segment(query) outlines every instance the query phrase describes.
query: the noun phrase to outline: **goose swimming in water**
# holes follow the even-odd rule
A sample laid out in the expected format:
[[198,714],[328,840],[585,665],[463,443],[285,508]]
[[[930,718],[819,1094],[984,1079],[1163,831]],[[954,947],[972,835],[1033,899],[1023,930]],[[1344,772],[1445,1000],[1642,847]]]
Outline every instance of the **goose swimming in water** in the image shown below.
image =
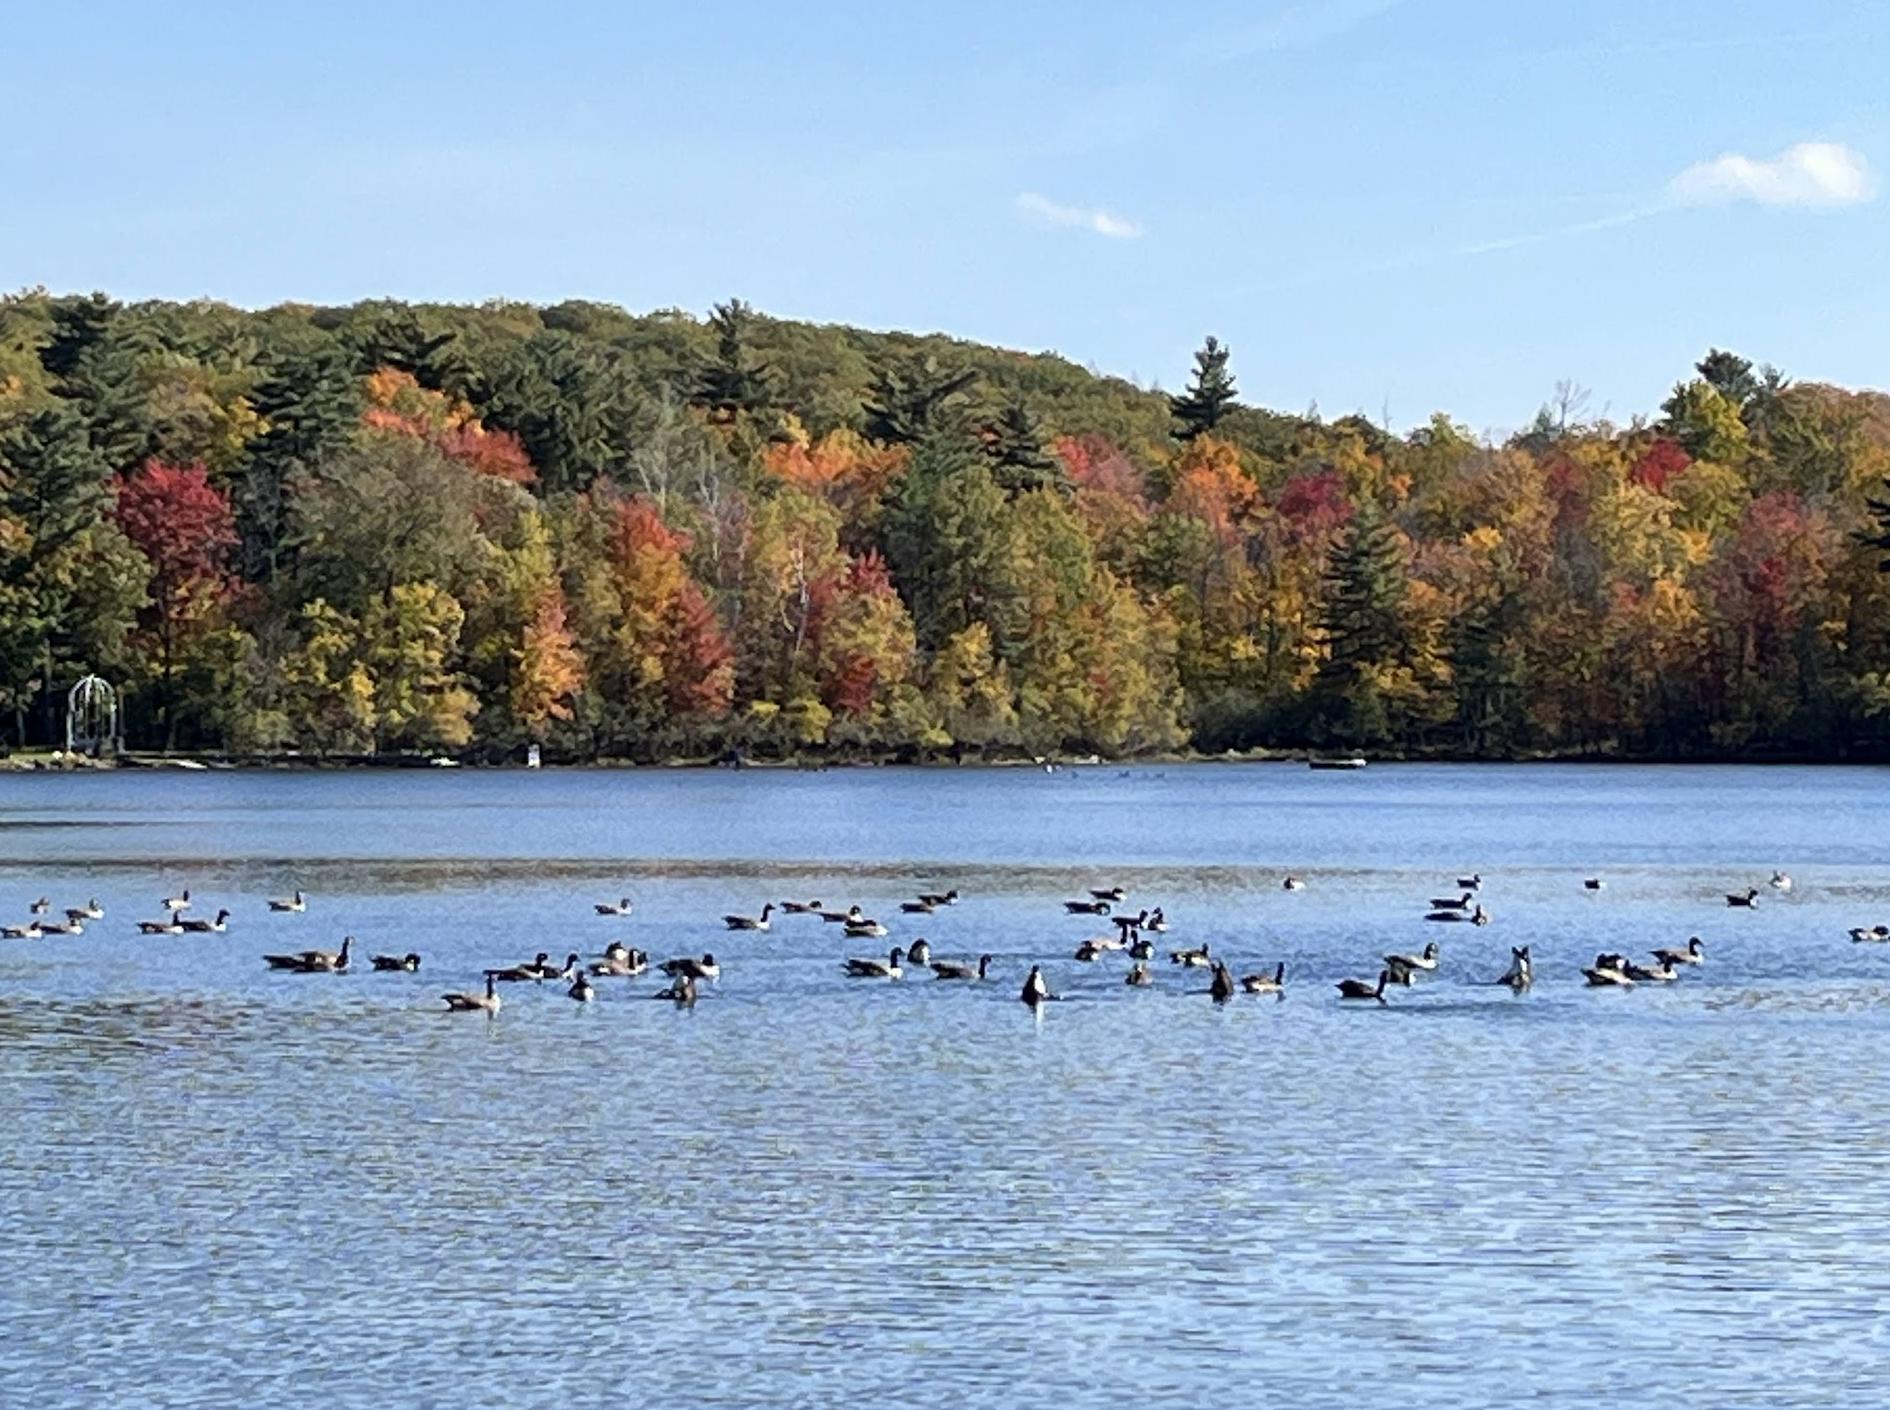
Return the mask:
[[1851,940],[1856,943],[1877,943],[1890,942],[1890,926],[1879,925],[1867,929],[1862,927],[1854,928],[1849,932]]
[[1232,974],[1223,961],[1217,961],[1213,967],[1213,975],[1209,991],[1210,997],[1217,1003],[1224,1003],[1232,999],[1238,990]]
[[1170,928],[1162,908],[1158,906],[1149,916],[1143,927],[1153,933],[1160,934],[1166,934]]
[[1153,960],[1156,956],[1156,947],[1153,941],[1144,937],[1136,939],[1130,942],[1127,948],[1127,952],[1131,960],[1138,962],[1145,962]]
[[1077,947],[1073,954],[1075,960],[1086,963],[1092,962],[1098,958],[1105,950],[1094,938],[1083,942]]
[[1298,891],[1305,889],[1305,882],[1297,876],[1289,875],[1282,881],[1282,889],[1286,891]]
[[95,921],[105,919],[106,911],[96,898],[91,898],[84,907],[69,908],[64,912],[68,921]]
[[137,922],[139,933],[147,935],[178,935],[184,933],[184,926],[174,915],[167,919],[160,921],[143,921]]
[[1470,910],[1475,900],[1474,894],[1466,889],[1459,898],[1431,898],[1429,905],[1435,910],[1448,910],[1465,911]]
[[40,939],[44,933],[40,923],[35,921],[22,924],[10,924],[0,927],[0,938],[13,939]]
[[849,920],[844,927],[845,935],[850,938],[877,938],[886,936],[889,932],[884,924],[874,919],[863,917],[857,920]]
[[1130,987],[1150,987],[1153,983],[1153,977],[1146,963],[1138,961],[1130,970],[1125,978],[1125,984]]
[[1769,884],[1772,888],[1781,892],[1790,892],[1793,888],[1793,879],[1786,873],[1775,870],[1770,880]]
[[52,906],[49,897],[42,896],[34,901],[29,908],[29,914],[36,916],[48,914]]
[[975,966],[968,963],[949,961],[934,961],[929,966],[938,980],[966,981],[982,981],[988,978],[988,971],[993,958],[990,954],[980,956]]
[[1125,900],[1127,895],[1126,889],[1118,885],[1103,889],[1090,888],[1089,895],[1093,900],[1102,901],[1118,904]]
[[1394,954],[1384,956],[1384,964],[1391,972],[1393,982],[1407,987],[1411,984],[1413,975],[1418,972],[1434,972],[1438,967],[1439,948],[1436,942],[1430,942],[1418,955]]
[[1704,961],[1704,949],[1702,940],[1696,935],[1689,939],[1685,948],[1657,948],[1652,951],[1653,956],[1661,966],[1668,968],[1680,965],[1701,965]]
[[502,1000],[496,991],[495,984],[496,974],[492,971],[487,971],[485,976],[486,982],[483,995],[460,992],[449,992],[441,995],[449,1012],[483,1012],[495,1015],[502,1006]]
[[933,903],[922,900],[914,900],[901,903],[900,909],[903,914],[930,915],[935,913],[937,906]]
[[1348,978],[1338,982],[1336,986],[1342,1000],[1362,1001],[1367,1000],[1374,1000],[1381,1004],[1385,1004],[1384,991],[1391,978],[1389,970],[1382,970],[1375,986],[1366,981],[1354,978]]
[[531,962],[489,971],[488,976],[502,982],[521,982],[541,980],[551,972],[548,962],[549,952],[538,952]]
[[1756,908],[1760,894],[1757,888],[1749,887],[1742,893],[1730,893],[1725,896],[1727,906],[1735,908]]
[[665,961],[659,967],[662,973],[672,978],[684,977],[694,980],[716,981],[719,977],[719,967],[713,955],[705,952],[700,958],[682,957]]
[[1672,966],[1664,965],[1653,967],[1642,966],[1628,959],[1619,969],[1632,982],[1670,982],[1678,978],[1677,972]]
[[1138,915],[1132,917],[1126,915],[1114,916],[1112,920],[1124,944],[1150,920],[1150,912],[1144,908]]
[[891,980],[902,978],[904,953],[899,947],[894,947],[885,961],[867,958],[850,958],[844,961],[843,970],[849,977]]
[[1180,965],[1184,967],[1210,967],[1214,961],[1208,944],[1205,942],[1197,948],[1171,951],[1169,957],[1171,964]]
[[1456,878],[1456,884],[1461,890],[1472,892],[1480,891],[1483,882],[1479,872],[1469,876]]
[[861,922],[867,918],[859,905],[855,904],[843,912],[828,910],[821,910],[817,912],[823,922],[845,924]]
[[603,957],[589,966],[589,971],[593,976],[626,977],[637,977],[646,972],[648,964],[647,954],[641,950],[628,948],[619,943],[614,943],[604,951]]
[[1481,926],[1489,923],[1490,915],[1479,903],[1467,912],[1460,910],[1433,910],[1424,917],[1425,921],[1451,923],[1456,922],[1473,924]]
[[758,931],[765,932],[770,930],[770,917],[774,909],[773,902],[765,903],[758,916],[728,914],[723,917],[725,925],[730,931]]
[[1586,890],[1593,891],[1600,891],[1604,889],[1604,883],[1602,879],[1598,877],[1591,877],[1584,880],[1583,885]]
[[694,1006],[698,998],[698,989],[695,977],[686,973],[676,975],[667,989],[650,996],[655,999],[672,1001],[679,1008]]
[[816,913],[821,910],[822,903],[817,900],[800,902],[794,901],[785,901],[780,905],[784,914],[805,914]]
[[85,926],[83,920],[70,920],[63,922],[41,921],[36,924],[41,937],[72,936],[83,935]]
[[339,951],[307,950],[293,954],[264,955],[265,962],[270,968],[301,973],[342,973],[348,970],[354,936],[345,936]]
[[1020,991],[1020,1001],[1034,1009],[1055,999],[1041,973],[1040,966],[1033,965]]
[[1633,982],[1625,971],[1625,960],[1622,955],[1611,953],[1597,954],[1594,965],[1582,971],[1590,987],[1633,987]]
[[588,976],[580,972],[575,976],[567,990],[567,997],[578,1003],[588,1003],[594,1000],[596,991]]
[[1241,980],[1241,986],[1245,992],[1257,994],[1264,993],[1282,994],[1285,965],[1282,961],[1277,963],[1273,974],[1256,973],[1243,976]]
[[1105,900],[1084,901],[1080,900],[1066,900],[1063,904],[1067,913],[1106,916],[1111,913],[1111,904]]
[[932,953],[930,944],[922,936],[914,940],[906,949],[905,958],[908,964],[920,968],[930,967]]
[[1533,968],[1529,946],[1512,947],[1512,959],[1509,967],[1496,983],[1509,987],[1513,992],[1520,993],[1533,985]]
[[633,910],[632,898],[625,896],[614,902],[594,903],[594,914],[607,917],[626,917],[632,914]]
[[182,929],[187,933],[197,933],[220,934],[226,933],[231,913],[226,909],[220,909],[213,921],[199,918],[181,920]]
[[959,892],[954,888],[941,893],[919,893],[917,900],[921,903],[934,907],[949,906],[956,904],[959,898]]
[[298,889],[289,897],[268,900],[268,908],[271,912],[282,913],[304,913],[307,909],[307,901],[304,893]]
[[373,970],[383,972],[417,972],[421,964],[421,956],[417,953],[410,952],[403,956],[379,954],[370,957]]
[[191,893],[189,889],[184,889],[179,896],[164,898],[160,903],[162,908],[174,913],[190,909],[191,903]]

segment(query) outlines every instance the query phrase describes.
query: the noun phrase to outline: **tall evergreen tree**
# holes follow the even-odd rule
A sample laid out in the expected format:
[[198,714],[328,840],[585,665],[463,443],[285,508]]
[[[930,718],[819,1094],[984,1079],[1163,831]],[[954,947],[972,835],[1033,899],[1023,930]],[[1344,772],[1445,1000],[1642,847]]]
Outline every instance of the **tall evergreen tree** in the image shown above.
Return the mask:
[[932,355],[923,358],[889,361],[875,370],[870,401],[865,405],[866,431],[872,438],[891,444],[918,444],[933,430],[950,422],[965,393],[981,375],[975,368],[944,371]]
[[1402,614],[1407,588],[1404,557],[1396,530],[1374,505],[1361,505],[1347,534],[1329,551],[1325,573],[1326,595],[1318,623],[1329,654],[1320,668],[1314,691],[1322,734],[1333,741],[1360,746],[1385,742],[1392,734],[1392,724],[1379,683],[1385,671],[1402,663],[1407,654]]
[[748,336],[754,317],[752,309],[738,298],[715,306],[709,322],[716,335],[716,352],[700,366],[690,400],[709,409],[719,420],[730,421],[740,414],[758,414],[775,404],[777,375],[771,364],[755,360],[748,347]]
[[1183,393],[1169,398],[1177,439],[1187,441],[1214,430],[1236,403],[1237,389],[1228,367],[1229,350],[1210,334],[1195,356],[1195,367],[1188,389]]
[[347,449],[361,418],[361,391],[351,371],[348,350],[333,337],[312,330],[276,342],[262,353],[252,403],[267,429],[249,444],[233,484],[243,574],[256,582],[271,582],[293,560],[292,503],[294,482],[317,475],[325,464]]
[[1052,488],[1067,494],[1072,487],[1060,459],[1047,448],[1040,420],[1019,398],[1008,403],[999,417],[984,428],[984,443],[997,484],[1011,496],[1039,489]]

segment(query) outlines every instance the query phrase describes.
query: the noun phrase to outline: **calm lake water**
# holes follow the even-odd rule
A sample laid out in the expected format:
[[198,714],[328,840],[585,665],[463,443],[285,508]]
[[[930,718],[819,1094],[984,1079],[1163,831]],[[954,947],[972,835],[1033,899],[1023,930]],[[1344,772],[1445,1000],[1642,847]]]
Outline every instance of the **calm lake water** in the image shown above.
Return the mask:
[[[654,772],[0,775],[0,921],[22,920],[33,896],[108,908],[84,937],[0,942],[0,1405],[706,1405],[1871,1406],[1890,1404],[1890,946],[1851,944],[1849,928],[1890,922],[1889,774],[1864,769],[1382,766],[1342,775],[1276,765],[1063,771]],[[659,980],[607,981],[587,1008],[554,984],[513,986],[498,1017],[441,1014],[438,994],[541,950],[594,954],[615,937],[662,956],[714,950],[725,972],[692,1012],[646,1001]],[[1172,919],[1168,945],[1208,942],[1242,973],[1287,962],[1287,996],[1211,1005],[1204,975],[1159,964],[1153,990],[1126,989],[1123,957],[1069,958],[1101,922],[1062,914],[1062,898],[1118,881]],[[837,962],[920,934],[942,955],[998,957],[989,985],[849,983]],[[1589,991],[1578,971],[1597,951],[1681,944],[1700,934],[1709,959],[1672,987]],[[787,897],[860,904],[892,924],[893,941],[849,941],[811,917],[778,917],[769,935],[728,935],[717,917]],[[266,970],[263,952],[336,946],[345,932],[371,951],[422,952],[422,973],[296,977]],[[1439,940],[1442,969],[1381,1007],[1341,1005],[1332,983]],[[235,913],[228,935],[141,939],[132,926],[180,888]],[[1465,871],[1483,874],[1488,928],[1424,924],[1424,902]],[[1489,984],[1518,944],[1532,945],[1539,983],[1521,999]],[[1067,999],[1035,1018],[1015,997],[1032,960]],[[1721,899],[1779,868],[1797,885],[1741,912]],[[902,897],[956,886],[964,901],[930,918],[897,915]],[[303,886],[307,915],[268,915],[262,900]],[[596,918],[590,903],[629,892],[631,919]]]

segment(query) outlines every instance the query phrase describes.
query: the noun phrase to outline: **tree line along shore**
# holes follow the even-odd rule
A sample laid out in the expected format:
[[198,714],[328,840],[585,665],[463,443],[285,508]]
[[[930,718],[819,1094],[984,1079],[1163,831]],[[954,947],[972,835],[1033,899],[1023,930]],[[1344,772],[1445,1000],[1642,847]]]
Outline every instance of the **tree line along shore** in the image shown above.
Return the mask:
[[[27,758],[64,744],[66,690],[88,672],[118,687],[128,749],[234,760],[517,759],[535,744],[546,761],[956,761],[1365,751],[1379,757],[1879,758],[1890,752],[1889,397],[1800,382],[1717,349],[1683,372],[1659,411],[1621,425],[1590,417],[1567,385],[1518,433],[1494,443],[1439,415],[1402,436],[1363,417],[1275,413],[1242,400],[1230,351],[1210,337],[1174,395],[1038,356],[953,340],[774,320],[731,300],[705,318],[584,303],[237,308],[30,291],[0,299],[0,738]],[[1260,383],[1274,350],[1244,349]]]

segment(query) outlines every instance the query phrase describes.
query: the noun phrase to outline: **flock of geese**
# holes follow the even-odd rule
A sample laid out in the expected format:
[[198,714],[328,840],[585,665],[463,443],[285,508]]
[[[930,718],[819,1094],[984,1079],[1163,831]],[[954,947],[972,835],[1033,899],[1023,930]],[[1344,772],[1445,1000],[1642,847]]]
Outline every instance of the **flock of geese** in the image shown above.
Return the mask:
[[[653,964],[648,952],[615,940],[590,961],[574,950],[558,965],[542,950],[527,962],[483,970],[483,988],[442,993],[447,1012],[496,1014],[503,1005],[500,985],[562,983],[570,1000],[587,1004],[598,996],[597,980],[634,979],[654,971],[669,983],[646,996],[688,1007],[698,1000],[701,985],[716,983],[722,970],[713,953],[672,957]],[[1169,921],[1161,905],[1127,911],[1128,889],[1116,884],[1061,903],[1065,916],[1106,918],[1114,930],[1085,938],[1074,948],[1073,960],[1090,965],[1119,954],[1129,962],[1122,983],[1135,988],[1151,987]],[[986,982],[996,961],[989,953],[973,959],[935,957],[927,940],[916,938],[879,956],[845,957],[839,969],[850,980],[898,981],[915,972],[956,984]],[[1653,948],[1648,964],[1616,952],[1603,952],[1580,971],[1590,988],[1620,988],[1671,983],[1705,961],[1705,944],[1695,935],[1684,946]],[[780,916],[838,926],[848,939],[884,938],[891,928],[855,903],[839,910],[815,900],[767,901],[755,914],[729,913],[720,918],[730,933],[770,932]],[[1206,943],[1165,950],[1168,965],[1183,971],[1209,970],[1208,997],[1223,1004],[1242,994],[1285,996],[1286,963],[1239,975]],[[1415,952],[1385,954],[1375,980],[1345,977],[1335,985],[1341,1001],[1384,1004],[1390,986],[1408,987],[1441,969],[1441,947],[1434,941]],[[95,897],[55,918],[48,897],[33,902],[26,923],[0,926],[0,937],[26,939],[83,934],[87,924],[105,920],[105,909]],[[189,915],[195,904],[188,889],[160,901],[161,918],[136,922],[142,936],[227,934],[232,912],[219,907],[211,918]],[[1430,898],[1425,921],[1488,925],[1492,918],[1478,899],[1485,883],[1480,873],[1455,878],[1455,894]],[[345,936],[336,950],[311,949],[262,955],[268,969],[299,974],[344,974],[354,965],[354,936]],[[1505,972],[1486,982],[1523,994],[1536,982],[1530,946],[1512,947]],[[959,902],[958,890],[923,892],[899,905],[903,916],[928,917]],[[1018,998],[1033,1009],[1057,1001],[1040,964],[1031,964]],[[373,971],[416,973],[422,965],[420,953],[369,955]],[[309,898],[298,890],[267,902],[270,913],[306,914]],[[599,918],[628,919],[636,910],[631,897],[592,904]],[[1749,887],[1724,895],[1728,908],[1752,909],[1760,903],[1761,889]],[[1852,929],[1854,942],[1890,943],[1890,925]],[[1790,892],[1793,879],[1776,871],[1767,885],[1774,892]],[[1292,893],[1306,889],[1302,877],[1288,875],[1281,888]],[[1601,877],[1582,882],[1588,892],[1605,889]]]

